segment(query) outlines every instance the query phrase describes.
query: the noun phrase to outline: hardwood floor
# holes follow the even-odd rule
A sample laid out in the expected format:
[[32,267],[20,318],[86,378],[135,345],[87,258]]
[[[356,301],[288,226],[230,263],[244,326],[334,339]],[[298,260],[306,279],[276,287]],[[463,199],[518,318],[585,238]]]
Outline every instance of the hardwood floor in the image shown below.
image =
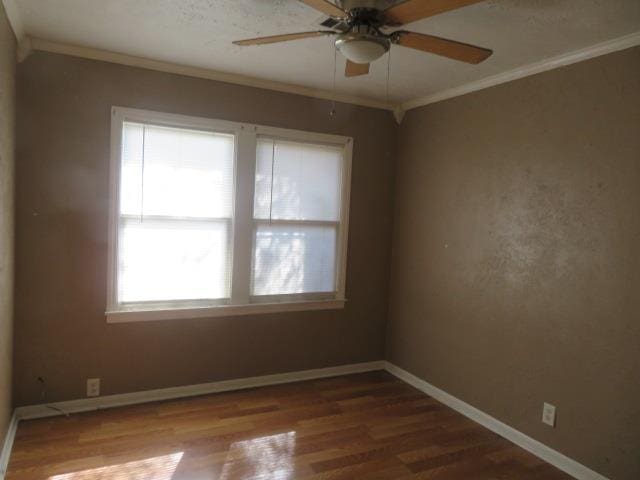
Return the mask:
[[566,479],[570,477],[385,372],[362,374],[99,411],[23,422],[19,426],[6,480],[38,479],[59,480],[204,480],[258,479],[263,480],[308,479],[417,480],[494,479],[545,480]]

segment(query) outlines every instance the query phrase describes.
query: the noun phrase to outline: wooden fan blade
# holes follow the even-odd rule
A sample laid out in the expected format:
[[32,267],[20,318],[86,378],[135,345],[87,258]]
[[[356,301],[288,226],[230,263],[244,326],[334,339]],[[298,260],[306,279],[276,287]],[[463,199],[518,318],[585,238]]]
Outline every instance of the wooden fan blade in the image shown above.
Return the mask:
[[492,50],[434,36],[411,32],[398,32],[396,43],[402,46],[415,49],[460,61],[473,64],[477,64],[483,61],[493,54]]
[[441,13],[463,7],[471,4],[478,3],[484,0],[407,0],[407,1],[391,7],[383,12],[387,24],[392,25],[401,25],[409,23]]
[[370,64],[361,64],[357,63],[347,60],[345,70],[345,77],[351,77],[365,75],[369,73]]
[[311,32],[307,32],[288,34],[278,35],[248,39],[236,41],[233,41],[233,44],[243,46],[258,45],[281,42],[303,39],[335,34],[337,32],[331,31],[313,31]]
[[298,0],[310,7],[315,9],[329,16],[337,18],[345,18],[349,15],[343,10],[334,4],[326,0]]

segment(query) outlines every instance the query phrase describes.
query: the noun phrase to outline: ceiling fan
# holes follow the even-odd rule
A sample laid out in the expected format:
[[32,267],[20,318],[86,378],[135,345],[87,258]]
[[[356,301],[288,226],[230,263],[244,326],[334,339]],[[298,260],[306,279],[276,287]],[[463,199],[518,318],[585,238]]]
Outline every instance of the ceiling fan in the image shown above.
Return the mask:
[[392,0],[339,0],[337,5],[326,0],[298,0],[332,18],[322,23],[331,25],[332,30],[322,30],[270,36],[236,41],[232,43],[242,46],[258,45],[325,36],[336,36],[335,46],[347,59],[345,76],[350,77],[369,74],[369,64],[384,55],[393,44],[415,49],[472,64],[477,64],[488,58],[493,52],[488,49],[434,36],[402,30],[398,30],[385,33],[384,29],[396,27],[441,13],[479,2],[484,0],[408,0],[397,4]]

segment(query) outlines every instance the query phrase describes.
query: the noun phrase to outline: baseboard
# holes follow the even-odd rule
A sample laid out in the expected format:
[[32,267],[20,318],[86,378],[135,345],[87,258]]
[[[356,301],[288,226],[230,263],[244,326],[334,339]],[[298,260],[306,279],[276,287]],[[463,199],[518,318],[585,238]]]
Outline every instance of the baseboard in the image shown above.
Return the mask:
[[317,369],[245,378],[152,390],[73,400],[54,403],[17,407],[15,414],[19,420],[40,418],[59,415],[63,412],[68,413],[75,413],[135,404],[174,399],[251,388],[338,376],[385,369],[385,361],[369,362]]
[[607,478],[570,458],[532,438],[457,398],[389,362],[385,362],[385,369],[393,375],[488,429],[501,436],[568,474],[579,480],[608,480]]
[[9,426],[7,431],[2,449],[0,451],[0,480],[4,480],[7,469],[12,448],[14,441],[18,423],[18,418],[15,411],[10,420]]
[[4,477],[19,420],[41,418],[59,415],[63,412],[74,413],[110,408],[121,406],[181,398],[230,391],[352,374],[385,369],[391,374],[517,445],[579,480],[608,480],[607,478],[487,414],[391,363],[384,361],[369,362],[317,369],[237,379],[200,384],[82,399],[54,403],[47,405],[31,405],[17,408],[12,417],[4,446],[0,454],[0,480],[4,480]]

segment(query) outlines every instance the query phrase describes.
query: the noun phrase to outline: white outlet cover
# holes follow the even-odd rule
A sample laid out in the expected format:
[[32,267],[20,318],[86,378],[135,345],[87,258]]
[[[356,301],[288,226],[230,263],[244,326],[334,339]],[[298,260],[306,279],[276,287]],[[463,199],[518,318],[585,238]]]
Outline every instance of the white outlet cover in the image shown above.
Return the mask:
[[87,397],[96,397],[100,395],[100,378],[91,378],[87,379]]
[[544,402],[543,407],[542,422],[552,427],[555,427],[556,409],[554,405]]

